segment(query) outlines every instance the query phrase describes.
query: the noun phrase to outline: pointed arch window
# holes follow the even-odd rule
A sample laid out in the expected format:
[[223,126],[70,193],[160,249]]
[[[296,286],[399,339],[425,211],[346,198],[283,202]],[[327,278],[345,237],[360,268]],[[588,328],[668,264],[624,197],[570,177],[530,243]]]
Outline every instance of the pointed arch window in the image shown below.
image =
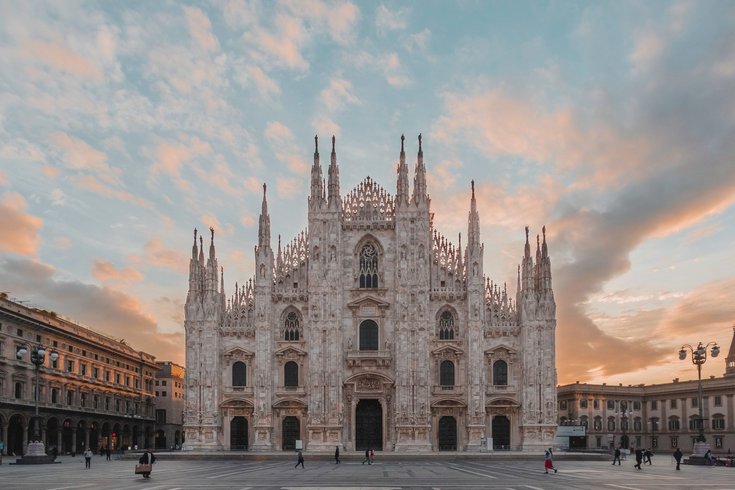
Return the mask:
[[296,312],[292,311],[287,314],[284,324],[284,340],[289,341],[299,341],[301,335],[301,331],[299,317]]
[[455,367],[453,362],[448,360],[444,360],[440,365],[440,386],[454,386],[455,382]]
[[299,384],[298,379],[298,375],[299,367],[297,363],[293,361],[290,361],[285,364],[284,369],[284,386],[289,387],[298,387]]
[[378,326],[376,322],[372,320],[365,320],[360,324],[359,331],[359,338],[360,342],[359,347],[359,351],[377,351],[379,348],[379,337]]
[[455,325],[454,318],[451,312],[445,310],[441,315],[439,321],[439,340],[451,340],[455,338]]
[[360,269],[359,273],[360,288],[371,289],[378,288],[378,255],[375,247],[371,244],[367,244],[362,249],[359,256],[359,263]]
[[242,387],[246,386],[246,364],[240,361],[238,361],[233,364],[232,369],[232,387]]
[[493,365],[493,385],[501,385],[503,386],[508,384],[508,374],[507,363],[503,360],[497,360]]

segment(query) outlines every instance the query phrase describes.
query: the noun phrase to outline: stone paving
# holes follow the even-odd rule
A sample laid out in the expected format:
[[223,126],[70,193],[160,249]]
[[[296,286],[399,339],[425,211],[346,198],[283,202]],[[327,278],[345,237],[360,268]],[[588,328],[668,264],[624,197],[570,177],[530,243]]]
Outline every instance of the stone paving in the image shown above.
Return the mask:
[[722,467],[682,466],[682,471],[676,471],[672,458],[661,456],[654,460],[654,465],[635,470],[631,461],[624,462],[622,466],[612,466],[609,461],[585,461],[557,459],[558,474],[544,474],[543,458],[529,459],[504,458],[500,459],[453,458],[449,459],[415,457],[396,459],[376,457],[374,465],[362,464],[358,455],[350,455],[338,465],[324,457],[312,457],[305,453],[305,469],[295,468],[295,457],[289,459],[268,457],[235,461],[222,459],[200,460],[166,459],[165,455],[159,459],[149,480],[133,474],[135,459],[114,459],[109,462],[98,456],[93,457],[91,470],[84,469],[84,458],[64,456],[59,464],[30,466],[10,465],[6,456],[0,469],[0,490],[138,489],[143,490],[193,490],[198,489],[221,490],[231,489],[244,490],[334,490],[338,489],[393,490],[425,489],[435,490],[511,489],[515,490],[578,489],[676,490],[696,487],[717,490],[735,490],[735,469]]

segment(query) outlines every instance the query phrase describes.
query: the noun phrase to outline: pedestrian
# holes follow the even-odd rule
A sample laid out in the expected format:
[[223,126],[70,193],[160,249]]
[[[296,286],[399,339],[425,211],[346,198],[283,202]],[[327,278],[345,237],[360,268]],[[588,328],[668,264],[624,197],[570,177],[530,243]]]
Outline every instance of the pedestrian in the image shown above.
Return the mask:
[[371,448],[370,451],[370,464],[373,464],[374,460],[375,453],[374,449]]
[[110,446],[107,446],[105,449],[106,460],[109,461],[111,460],[111,450]]
[[639,470],[642,470],[641,465],[643,461],[643,450],[639,447],[638,449],[637,447],[635,451],[636,465],[633,466]]
[[92,450],[88,448],[84,451],[83,455],[85,459],[85,469],[91,469],[91,460],[93,455]]
[[335,464],[339,464],[340,463],[339,452],[339,448],[340,447],[336,446],[334,458],[335,458]]
[[673,456],[676,462],[676,470],[680,470],[680,465],[682,457],[682,453],[680,449],[678,447],[675,452],[674,451]]
[[616,460],[619,466],[620,464],[621,466],[621,452],[620,447],[616,447],[614,453],[614,457],[612,465],[615,465]]
[[555,474],[557,471],[553,464],[553,455],[552,448],[549,448],[549,449],[545,451],[545,458],[544,462],[545,472],[547,475],[549,471],[551,469],[553,469]]
[[365,450],[365,458],[362,463],[363,464],[365,464],[365,462],[368,462],[368,464],[372,464],[370,458],[370,450],[369,448]]
[[644,455],[644,463],[646,462],[649,464],[647,465],[652,465],[652,461],[651,459],[653,454],[650,448],[649,448],[645,450]]
[[304,464],[304,458],[302,452],[303,451],[298,451],[298,459],[296,464],[295,467],[296,469],[300,464],[302,467],[302,469],[305,469]]
[[711,465],[713,464],[713,460],[710,449],[708,449],[704,455],[705,462],[707,465]]
[[[152,466],[156,460],[155,456],[150,449],[147,449],[139,459],[139,464],[144,465],[150,465],[150,470],[152,470]],[[143,477],[147,479],[150,478],[151,471],[147,471],[142,473]]]

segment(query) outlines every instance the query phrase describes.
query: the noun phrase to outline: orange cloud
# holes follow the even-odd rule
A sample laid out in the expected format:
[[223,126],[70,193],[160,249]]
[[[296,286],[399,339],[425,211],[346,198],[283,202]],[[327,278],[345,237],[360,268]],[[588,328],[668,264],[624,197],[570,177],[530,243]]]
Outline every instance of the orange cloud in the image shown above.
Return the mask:
[[258,29],[254,32],[256,44],[267,55],[278,64],[291,69],[305,70],[310,66],[301,53],[301,48],[307,37],[306,32],[300,20],[289,15],[279,14],[276,18],[277,33],[273,34],[262,29]]
[[144,275],[138,271],[129,267],[119,269],[113,264],[107,261],[98,260],[94,260],[92,266],[92,276],[99,281],[106,283],[110,282],[127,284],[140,281],[144,279]]
[[0,230],[4,230],[0,235],[0,250],[21,255],[31,256],[36,254],[40,241],[39,231],[43,223],[42,219],[25,213],[26,201],[20,194],[13,192],[5,193],[0,203]]
[[130,260],[136,263],[143,263],[171,270],[182,273],[188,271],[188,256],[180,251],[166,247],[159,238],[154,237],[145,244],[142,256],[131,255]]
[[88,59],[70,50],[63,46],[49,42],[34,41],[27,48],[30,54],[49,66],[77,75],[97,81],[102,80],[102,73],[98,66]]
[[0,171],[0,185],[6,185],[8,182],[7,178],[4,172]]
[[206,51],[217,51],[219,48],[218,40],[211,30],[211,22],[207,15],[199,8],[186,6],[184,9],[190,33],[199,46]]
[[300,175],[304,175],[308,173],[310,168],[309,164],[304,161],[301,156],[302,153],[295,143],[293,135],[290,129],[283,124],[277,121],[271,121],[266,125],[265,135],[278,159],[286,163],[290,171]]
[[70,182],[81,189],[85,189],[103,196],[116,198],[116,199],[133,203],[142,207],[148,208],[152,206],[148,201],[125,191],[117,190],[100,182],[96,177],[89,175],[81,175],[77,176],[69,177]]

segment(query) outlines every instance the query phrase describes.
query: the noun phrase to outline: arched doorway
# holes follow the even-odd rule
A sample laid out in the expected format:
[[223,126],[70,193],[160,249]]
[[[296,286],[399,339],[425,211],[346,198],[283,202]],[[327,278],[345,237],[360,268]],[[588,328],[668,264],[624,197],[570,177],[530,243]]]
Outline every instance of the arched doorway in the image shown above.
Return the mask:
[[164,430],[160,429],[159,430],[155,432],[154,439],[154,445],[156,449],[166,449],[166,436]]
[[140,430],[139,426],[135,425],[132,429],[132,445],[134,450],[138,449],[140,444],[139,443]]
[[379,400],[375,399],[364,399],[359,401],[356,408],[355,421],[355,433],[356,449],[358,451],[367,449],[382,450],[383,446],[383,419],[382,408]]
[[[242,416],[236,416],[232,418],[230,425],[230,450],[248,450],[248,423],[246,418]],[[177,443],[178,445],[179,431],[176,432]]]
[[60,450],[60,454],[65,454],[73,452],[74,450],[72,443],[73,434],[76,428],[70,419],[65,419],[62,425],[62,442]]
[[121,432],[121,428],[120,424],[115,424],[112,429],[111,440],[111,450],[116,451],[120,448]]
[[86,423],[83,421],[79,421],[76,428],[76,439],[75,437],[76,446],[73,450],[74,453],[79,454],[83,453],[85,449],[85,431]]
[[7,434],[8,442],[7,440],[6,450],[8,455],[15,455],[19,456],[23,454],[23,417],[17,413],[10,418]]
[[[182,444],[181,437],[181,431],[177,430],[175,432],[175,449],[180,449]],[[246,448],[244,449],[247,449],[247,436],[246,439]],[[247,434],[247,424],[246,426],[246,436]]]
[[299,418],[292,416],[286,416],[282,422],[282,450],[294,450],[296,440],[301,438],[300,435],[300,427]]
[[438,426],[438,451],[457,451],[457,427],[456,418],[449,416],[444,416],[440,418]]
[[97,452],[99,448],[99,439],[100,437],[99,426],[97,422],[92,422],[90,426],[89,447],[92,451]]
[[492,427],[493,447],[497,450],[510,450],[510,420],[505,416],[494,416],[492,422]]
[[110,439],[110,430],[109,423],[106,422],[102,424],[100,443],[101,443],[101,449],[105,449],[109,447],[111,442]]
[[[46,442],[45,440],[46,449],[49,451],[57,446],[58,442],[58,431],[60,430],[59,425],[58,419],[54,417],[48,419],[46,426]],[[56,448],[59,453],[61,448]]]

